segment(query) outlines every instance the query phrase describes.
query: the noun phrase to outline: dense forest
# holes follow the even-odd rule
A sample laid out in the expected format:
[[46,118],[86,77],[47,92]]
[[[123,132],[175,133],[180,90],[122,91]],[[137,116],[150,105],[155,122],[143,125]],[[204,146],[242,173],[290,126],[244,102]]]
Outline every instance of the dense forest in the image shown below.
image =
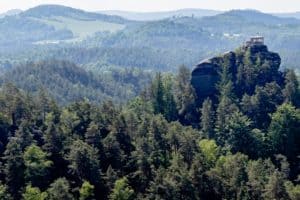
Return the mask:
[[[29,93],[9,83],[3,84],[0,94],[0,152],[1,156],[0,187],[0,199],[48,200],[75,199],[85,200],[98,199],[126,200],[133,199],[269,199],[296,200],[300,199],[300,171],[299,167],[300,135],[299,85],[294,71],[288,70],[281,72],[270,65],[248,55],[239,66],[238,71],[232,72],[228,67],[228,60],[223,59],[215,98],[199,100],[191,83],[191,72],[187,67],[181,66],[176,75],[167,73],[157,73],[150,83],[145,86],[140,95],[121,105],[103,100],[101,104],[84,99],[62,106],[43,88],[34,93]],[[47,63],[39,63],[34,69],[33,74],[47,73]],[[81,71],[74,66],[68,81],[72,81]],[[22,78],[27,73],[26,68],[14,71]],[[59,66],[50,70],[66,70],[61,62]],[[82,85],[86,79],[81,79]],[[25,82],[28,88],[30,82]],[[84,73],[81,77],[89,76]]]
[[151,80],[152,75],[150,72],[144,71],[134,68],[126,68],[124,69],[111,67],[107,70],[104,66],[97,70],[93,70],[93,73],[68,61],[62,60],[46,60],[44,61],[24,63],[13,67],[0,75],[0,84],[12,83],[21,89],[35,94],[44,89],[48,91],[50,96],[54,98],[60,105],[65,105],[69,103],[87,98],[93,103],[100,103],[104,101],[111,100],[115,103],[123,103],[136,96]]
[[[0,17],[0,200],[131,200],[135,199],[156,200],[300,200],[300,126],[299,41],[300,20],[295,18],[284,18],[251,10],[235,10],[210,14],[201,12],[196,15],[173,16],[152,21],[137,21],[109,15],[89,12],[57,5],[44,5]],[[202,62],[191,71],[192,66],[202,59],[235,48],[251,34],[257,34],[258,29],[272,49],[279,51],[282,58],[276,53],[269,52],[267,46],[259,45],[252,48],[244,46]],[[198,68],[198,74],[193,72]]]

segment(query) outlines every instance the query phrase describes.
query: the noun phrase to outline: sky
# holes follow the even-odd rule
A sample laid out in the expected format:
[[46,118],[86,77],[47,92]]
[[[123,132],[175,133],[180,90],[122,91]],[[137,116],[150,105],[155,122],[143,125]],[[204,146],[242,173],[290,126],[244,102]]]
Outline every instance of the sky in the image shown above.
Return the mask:
[[115,10],[136,11],[141,12],[160,11],[175,10],[185,8],[198,8],[220,10],[243,9],[254,9],[259,10],[265,12],[291,12],[300,11],[300,0],[0,0],[0,12],[4,12],[11,9],[20,9],[25,10],[32,7],[42,4],[58,4],[86,10],[90,11],[111,10]]

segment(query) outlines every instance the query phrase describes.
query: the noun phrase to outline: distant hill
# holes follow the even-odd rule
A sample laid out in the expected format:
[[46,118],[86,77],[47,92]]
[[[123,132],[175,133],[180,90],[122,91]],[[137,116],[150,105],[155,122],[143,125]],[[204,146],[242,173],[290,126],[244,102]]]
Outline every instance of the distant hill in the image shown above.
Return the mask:
[[300,19],[300,12],[292,12],[290,13],[276,13],[272,14],[275,15],[279,17],[288,18],[295,18]]
[[214,16],[205,18],[211,21],[221,22],[221,21],[230,23],[241,22],[245,22],[254,24],[255,23],[261,23],[267,25],[277,25],[296,24],[300,24],[300,21],[296,19],[292,18],[282,18],[271,14],[263,13],[259,11],[253,10],[233,10]]
[[0,19],[0,64],[5,68],[11,63],[52,58],[72,61],[80,66],[98,71],[100,66],[127,68],[139,68],[145,70],[157,70],[172,71],[182,64],[192,67],[202,59],[227,51],[243,44],[250,36],[258,34],[265,36],[265,41],[271,50],[279,53],[282,57],[283,67],[289,67],[300,68],[296,63],[300,63],[300,20],[293,18],[283,18],[253,10],[233,10],[215,15],[198,17],[194,16],[179,16],[153,21],[137,21],[125,19],[121,17],[87,12],[63,6],[45,5],[30,9],[15,16],[11,16]]
[[106,11],[101,11],[97,12],[100,13],[108,15],[116,15],[130,20],[143,21],[147,21],[160,20],[168,18],[177,17],[182,17],[186,16],[191,17],[193,16],[196,17],[211,16],[216,15],[222,13],[222,11],[211,10],[205,9],[182,9],[180,10],[172,11],[152,12],[140,12],[120,11],[116,10]]
[[0,50],[10,50],[10,48],[20,48],[37,43],[41,44],[46,43],[54,44],[63,41],[76,41],[81,40],[98,32],[114,32],[123,29],[129,21],[117,16],[112,16],[88,12],[63,6],[53,5],[42,5],[17,14],[0,18]]
[[114,16],[101,14],[98,13],[88,12],[82,10],[64,6],[58,5],[41,5],[36,7],[29,9],[21,14],[21,17],[45,18],[58,17],[58,16],[80,20],[87,20],[85,21],[94,20],[102,20],[108,22],[117,23],[121,24],[126,22],[128,21],[118,16]]
[[22,12],[22,10],[18,9],[14,9],[10,10],[4,13],[0,13],[0,18],[7,16],[16,15]]
[[279,52],[282,56],[283,60],[283,66],[296,67],[296,63],[300,60],[297,55],[300,51],[299,47],[300,41],[300,20],[282,18],[252,10],[232,10],[218,15],[200,18],[184,17],[171,18],[157,21],[147,21],[135,26],[127,28],[121,31],[106,37],[100,35],[85,41],[85,46],[99,49],[100,54],[96,54],[98,59],[102,58],[106,61],[115,65],[122,66],[134,66],[146,68],[165,70],[171,70],[182,64],[189,66],[196,64],[199,60],[220,53],[222,53],[243,44],[250,36],[258,34],[265,36],[266,43],[271,50]]

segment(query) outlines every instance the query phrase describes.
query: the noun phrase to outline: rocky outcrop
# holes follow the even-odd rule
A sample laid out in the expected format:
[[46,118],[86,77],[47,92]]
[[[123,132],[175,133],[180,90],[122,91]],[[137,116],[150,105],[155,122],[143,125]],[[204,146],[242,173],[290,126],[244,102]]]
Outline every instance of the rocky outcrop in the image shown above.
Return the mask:
[[[222,67],[228,66],[229,71],[232,75],[232,80],[234,84],[242,84],[243,80],[237,80],[238,78],[243,79],[243,76],[248,77],[249,73],[253,79],[263,79],[259,81],[265,82],[269,82],[276,78],[281,61],[280,56],[276,53],[268,51],[267,45],[258,45],[244,46],[240,48],[233,52],[227,52],[220,56],[214,57],[210,59],[202,61],[196,66],[192,72],[192,78],[191,82],[196,91],[197,96],[200,101],[208,97],[215,98],[217,93],[216,86],[220,78],[220,72],[222,71]],[[265,79],[260,77],[260,73],[264,73],[263,75],[268,78]],[[247,92],[246,90],[241,92]]]

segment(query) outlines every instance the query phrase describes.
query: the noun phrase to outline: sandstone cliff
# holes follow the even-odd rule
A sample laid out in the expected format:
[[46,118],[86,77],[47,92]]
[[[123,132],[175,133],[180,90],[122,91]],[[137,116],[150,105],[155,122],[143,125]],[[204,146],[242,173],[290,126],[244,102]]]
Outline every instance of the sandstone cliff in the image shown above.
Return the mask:
[[249,45],[241,47],[234,51],[227,52],[222,55],[200,62],[192,72],[192,84],[195,89],[199,102],[208,97],[214,99],[217,95],[216,85],[220,78],[220,74],[225,65],[232,77],[232,81],[235,87],[236,95],[240,96],[246,93],[251,95],[254,91],[257,85],[263,85],[269,82],[276,81],[279,85],[282,81],[282,75],[278,70],[280,66],[281,60],[280,56],[276,53],[269,51],[266,45],[261,44],[259,45]]

